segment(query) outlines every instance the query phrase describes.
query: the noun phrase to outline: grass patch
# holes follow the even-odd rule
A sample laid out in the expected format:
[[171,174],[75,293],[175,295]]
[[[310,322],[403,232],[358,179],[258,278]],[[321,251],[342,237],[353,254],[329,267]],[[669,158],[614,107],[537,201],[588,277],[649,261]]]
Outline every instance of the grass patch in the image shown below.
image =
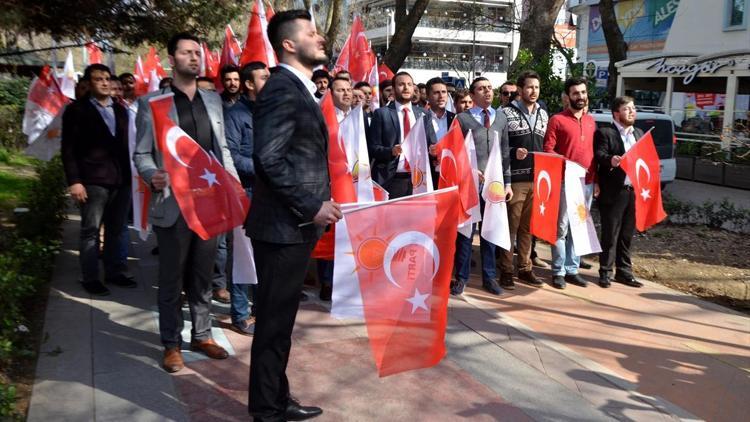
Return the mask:
[[34,180],[32,177],[12,173],[6,169],[0,169],[0,209],[7,211],[11,210],[17,206],[31,186]]

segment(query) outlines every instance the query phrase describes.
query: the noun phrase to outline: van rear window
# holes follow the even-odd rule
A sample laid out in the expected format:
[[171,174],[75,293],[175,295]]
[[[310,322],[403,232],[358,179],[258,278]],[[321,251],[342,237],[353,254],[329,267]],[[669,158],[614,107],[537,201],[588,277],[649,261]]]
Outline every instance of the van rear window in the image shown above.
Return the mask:
[[653,127],[652,135],[656,146],[663,145],[672,145],[673,141],[673,125],[671,121],[667,120],[645,119],[636,119],[635,126],[643,130],[644,133]]

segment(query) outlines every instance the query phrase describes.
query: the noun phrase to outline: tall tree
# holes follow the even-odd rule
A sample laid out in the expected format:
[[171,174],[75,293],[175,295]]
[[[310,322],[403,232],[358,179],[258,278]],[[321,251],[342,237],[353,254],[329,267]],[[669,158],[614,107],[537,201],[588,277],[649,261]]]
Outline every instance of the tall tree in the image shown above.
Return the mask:
[[613,0],[601,0],[598,7],[602,20],[602,25],[609,56],[609,67],[608,65],[609,74],[607,84],[608,98],[613,99],[616,95],[617,82],[618,72],[616,65],[615,67],[616,62],[624,60],[627,58],[628,45],[625,41],[616,17]]
[[390,68],[394,70],[399,69],[411,51],[412,47],[412,37],[415,30],[430,1],[431,0],[416,0],[407,14],[407,0],[395,0],[395,31],[389,47],[385,54],[384,59],[385,64]]
[[[525,0],[523,3],[522,19],[518,28],[520,35],[519,50],[528,50],[531,54],[531,65],[541,63],[550,51],[554,33],[554,25],[557,17],[565,0]],[[516,70],[517,64],[514,62],[511,66],[511,71]]]

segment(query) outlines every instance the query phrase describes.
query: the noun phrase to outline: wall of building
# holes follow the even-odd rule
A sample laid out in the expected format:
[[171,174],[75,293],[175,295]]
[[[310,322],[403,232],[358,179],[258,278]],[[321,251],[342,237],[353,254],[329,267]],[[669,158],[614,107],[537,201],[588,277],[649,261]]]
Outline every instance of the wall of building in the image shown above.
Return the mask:
[[[665,52],[686,52],[693,53],[698,55],[716,53],[723,51],[746,49],[750,46],[750,31],[746,22],[750,22],[750,16],[746,17],[745,29],[724,31],[724,23],[727,4],[726,0],[681,0],[664,49]],[[750,15],[750,10],[745,9],[745,13]]]

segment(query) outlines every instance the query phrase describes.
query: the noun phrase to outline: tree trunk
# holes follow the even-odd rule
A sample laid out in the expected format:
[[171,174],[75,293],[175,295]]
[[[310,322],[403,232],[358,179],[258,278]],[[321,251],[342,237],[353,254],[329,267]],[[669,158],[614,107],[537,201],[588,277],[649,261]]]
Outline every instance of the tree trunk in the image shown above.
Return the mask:
[[334,0],[330,3],[328,17],[329,15],[330,20],[327,19],[327,26],[325,35],[326,39],[326,52],[329,58],[332,58],[334,44],[335,44],[339,31],[342,14],[342,9],[344,4],[344,0]]
[[[519,50],[525,49],[531,52],[532,56],[532,64],[536,64],[541,62],[542,58],[550,52],[554,31],[554,24],[558,14],[565,0],[526,0],[524,4],[526,18],[522,20],[519,29],[520,37]],[[515,71],[515,61],[511,66],[509,74]]]
[[399,69],[411,51],[412,45],[412,36],[428,5],[431,0],[416,0],[407,16],[406,11],[406,0],[396,0],[395,9],[395,30],[393,38],[391,38],[389,47],[386,52],[383,60],[388,67],[395,72]]
[[623,35],[617,22],[613,0],[601,0],[599,4],[599,9],[602,20],[602,26],[609,55],[609,73],[607,85],[607,91],[610,100],[615,98],[616,94],[618,71],[614,63],[627,59],[628,46],[624,39]]

